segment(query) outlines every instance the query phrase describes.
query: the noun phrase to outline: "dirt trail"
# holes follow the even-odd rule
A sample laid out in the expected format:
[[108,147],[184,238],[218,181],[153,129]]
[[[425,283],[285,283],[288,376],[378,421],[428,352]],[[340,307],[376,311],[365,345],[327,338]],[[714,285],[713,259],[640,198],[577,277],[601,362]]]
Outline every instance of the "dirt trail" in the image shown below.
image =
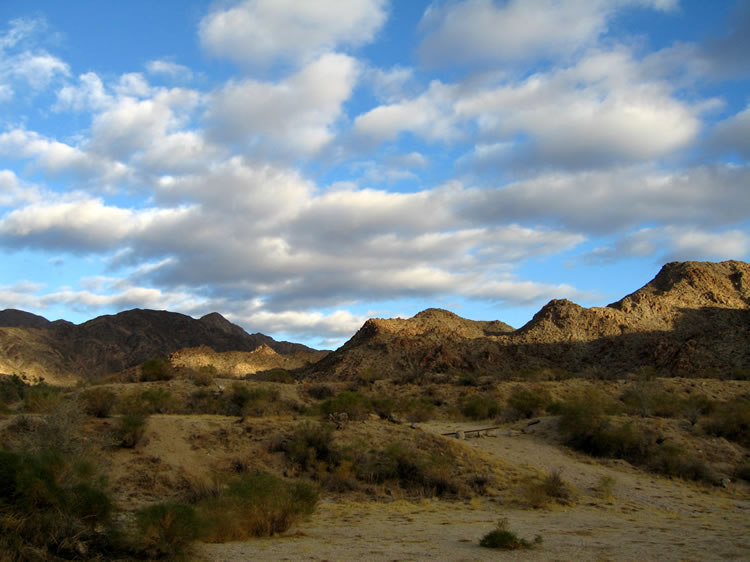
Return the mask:
[[[544,472],[560,469],[564,479],[575,486],[578,496],[576,504],[535,510],[504,505],[495,500],[456,502],[426,500],[419,502],[394,501],[388,504],[345,503],[323,502],[310,520],[291,530],[286,536],[247,542],[196,546],[195,560],[216,562],[253,559],[264,560],[389,560],[575,560],[579,561],[598,560],[750,560],[750,503],[747,486],[736,484],[726,490],[704,488],[639,472],[625,463],[597,464],[583,457],[578,457],[535,434],[522,434],[504,429],[494,436],[465,440],[466,445],[480,450],[504,463]],[[522,537],[531,539],[537,534],[543,535],[544,545],[533,550],[498,553],[478,546],[478,541],[501,518],[507,518],[511,529]],[[612,499],[601,499],[591,490],[604,475],[615,479]],[[473,427],[468,424],[429,423],[421,429],[440,433]],[[537,429],[544,435],[544,425]]]

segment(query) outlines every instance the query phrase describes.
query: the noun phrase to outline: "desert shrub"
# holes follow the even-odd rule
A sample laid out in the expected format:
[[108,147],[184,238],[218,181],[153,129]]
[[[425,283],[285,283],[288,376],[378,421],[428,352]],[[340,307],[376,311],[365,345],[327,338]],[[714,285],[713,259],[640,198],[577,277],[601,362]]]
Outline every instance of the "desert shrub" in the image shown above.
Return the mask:
[[630,414],[634,414],[644,417],[648,416],[673,417],[680,411],[681,401],[675,396],[665,391],[659,384],[652,382],[641,382],[633,385],[624,391],[620,399],[625,406],[625,411]]
[[228,410],[226,398],[221,393],[204,389],[202,389],[190,394],[187,400],[186,408],[189,413],[204,414],[225,414]]
[[29,387],[26,391],[24,399],[24,410],[28,412],[37,413],[45,413],[50,411],[56,407],[63,399],[61,389],[52,386],[45,383],[41,383]]
[[135,515],[136,525],[139,533],[134,542],[135,549],[152,558],[167,557],[172,558],[184,554],[191,543],[200,537],[202,529],[202,525],[195,508],[189,505],[173,502],[155,504],[137,511]]
[[743,398],[737,398],[730,401],[716,404],[715,411],[710,417],[705,425],[706,430],[711,434],[735,441],[745,446],[750,446],[750,400]]
[[332,397],[336,394],[332,387],[326,384],[315,384],[305,389],[307,394],[311,397],[317,400],[324,400]]
[[686,453],[678,447],[664,443],[651,447],[646,464],[647,468],[653,471],[672,476],[690,480],[709,482],[713,482],[716,478],[715,474],[705,462]]
[[260,416],[266,415],[278,411],[280,406],[279,399],[279,391],[269,388],[254,388],[238,383],[234,383],[230,391],[227,415]]
[[475,420],[481,420],[496,417],[500,411],[500,407],[498,403],[494,398],[484,395],[475,395],[469,397],[464,400],[461,406],[461,413],[468,418]]
[[396,407],[396,400],[388,396],[378,395],[380,396],[370,396],[369,398],[370,404],[374,412],[379,416],[384,419],[391,417]]
[[111,540],[101,530],[111,530],[112,501],[105,487],[106,481],[91,462],[84,459],[71,457],[55,449],[31,453],[2,450],[0,456],[0,545],[3,549],[0,558],[14,560],[68,559],[79,558],[81,549],[87,550],[93,558],[100,549],[109,548]]
[[140,365],[140,379],[142,382],[171,380],[175,375],[174,369],[171,363],[168,359],[158,358],[150,359]]
[[195,385],[204,387],[213,384],[215,379],[218,375],[217,369],[212,365],[203,365],[190,373],[190,379]]
[[288,384],[292,384],[296,381],[294,377],[288,370],[281,368],[274,368],[269,370],[247,375],[244,379],[266,382],[272,382]]
[[324,401],[320,406],[321,413],[326,417],[332,414],[347,414],[348,418],[354,420],[359,420],[364,419],[367,414],[372,411],[372,406],[367,397],[357,392],[348,391],[344,391],[331,398]]
[[589,389],[562,402],[549,407],[555,412],[560,414],[560,428],[569,435],[574,436],[588,433],[592,427],[598,427],[606,419],[608,414],[613,413],[615,409],[611,400],[599,390]]
[[10,404],[24,399],[30,386],[17,375],[12,375],[8,376],[0,376],[0,404]]
[[305,470],[315,470],[322,464],[324,468],[336,465],[340,459],[340,454],[333,443],[333,429],[330,425],[306,423],[298,427],[292,435],[281,440],[274,448],[285,453],[288,460]]
[[464,492],[463,485],[453,475],[453,466],[450,460],[443,456],[427,454],[401,443],[393,443],[383,449],[375,450],[369,452],[359,459],[355,466],[358,473],[358,478],[369,483],[383,483],[387,481],[397,481],[400,487],[430,497],[457,496]]
[[78,396],[83,410],[88,415],[103,418],[109,417],[117,401],[117,397],[115,393],[108,389],[104,388],[92,388],[83,392]]
[[603,499],[612,499],[614,495],[614,490],[617,482],[615,478],[609,475],[602,475],[597,482],[593,489],[597,496]]
[[748,482],[750,482],[750,460],[746,460],[736,468],[735,472],[735,476]]
[[114,436],[122,448],[134,448],[141,440],[145,433],[146,426],[148,419],[148,415],[138,412],[134,412],[121,415],[114,429]]
[[692,395],[683,401],[680,408],[681,414],[689,421],[691,425],[695,425],[701,417],[711,413],[714,409],[714,402],[704,395]]
[[551,397],[547,391],[543,389],[536,389],[518,386],[513,389],[506,403],[507,408],[505,417],[510,420],[525,418],[529,418],[541,415],[551,401]]
[[532,507],[537,508],[543,507],[552,502],[565,505],[569,504],[573,497],[573,491],[568,483],[564,481],[560,469],[551,472],[540,478],[533,478],[527,481],[524,492],[526,503]]
[[433,417],[436,408],[434,403],[424,398],[413,399],[413,398],[402,401],[399,405],[398,408],[404,415],[409,422],[423,422],[427,421]]
[[520,538],[514,533],[508,529],[508,523],[507,519],[502,519],[497,525],[495,529],[484,536],[480,541],[480,546],[487,548],[509,550],[513,550],[536,547],[542,544],[543,540],[541,535],[536,535],[533,541]]
[[140,395],[140,401],[143,406],[144,412],[149,414],[166,413],[174,410],[174,398],[169,390],[162,388],[151,388],[143,391]]
[[219,497],[200,503],[199,510],[205,520],[205,530],[203,540],[209,542],[220,542],[266,536],[285,531],[296,521],[312,513],[318,500],[318,491],[311,484],[304,482],[288,482],[269,474],[262,473],[243,475],[231,483]]

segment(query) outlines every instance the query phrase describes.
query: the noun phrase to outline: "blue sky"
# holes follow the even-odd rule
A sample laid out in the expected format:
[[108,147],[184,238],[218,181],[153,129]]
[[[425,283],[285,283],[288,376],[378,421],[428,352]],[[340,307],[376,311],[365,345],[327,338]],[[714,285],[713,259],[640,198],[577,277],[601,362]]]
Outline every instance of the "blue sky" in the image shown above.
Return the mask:
[[442,307],[472,319],[499,319],[519,328],[551,298],[567,298],[586,306],[603,306],[641,287],[669,260],[746,260],[750,251],[750,3],[729,1],[629,0],[297,1],[287,0],[119,2],[2,0],[0,7],[0,306],[78,322],[135,307],[172,310],[197,317],[215,310],[248,330],[330,349],[348,339],[368,317],[410,316],[429,306]]

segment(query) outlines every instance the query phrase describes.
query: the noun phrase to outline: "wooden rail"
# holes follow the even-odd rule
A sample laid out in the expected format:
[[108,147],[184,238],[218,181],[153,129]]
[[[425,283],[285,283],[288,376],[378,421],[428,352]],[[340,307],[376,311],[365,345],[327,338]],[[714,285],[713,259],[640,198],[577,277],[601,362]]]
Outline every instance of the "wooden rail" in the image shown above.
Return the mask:
[[459,430],[452,432],[443,433],[440,435],[447,436],[458,436],[458,433],[461,432],[466,436],[472,433],[475,433],[480,436],[482,432],[499,429],[500,426],[493,426],[491,427],[483,428],[479,429]]

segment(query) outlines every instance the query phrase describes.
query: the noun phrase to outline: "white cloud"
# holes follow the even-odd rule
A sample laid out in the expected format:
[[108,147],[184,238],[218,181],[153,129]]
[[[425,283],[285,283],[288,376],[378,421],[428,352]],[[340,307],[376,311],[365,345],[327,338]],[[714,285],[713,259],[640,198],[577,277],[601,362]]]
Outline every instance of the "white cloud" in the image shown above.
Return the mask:
[[377,143],[394,139],[402,132],[411,132],[423,137],[429,141],[451,141],[460,137],[460,129],[453,109],[456,96],[455,88],[434,80],[425,92],[414,98],[379,106],[357,117],[354,122],[354,132],[361,137]]
[[67,109],[71,109],[79,111],[84,110],[98,110],[103,109],[111,104],[113,100],[112,96],[106,93],[104,85],[100,77],[92,71],[78,76],[79,85],[66,85],[57,91],[57,102],[53,109],[60,111]]
[[501,2],[490,0],[466,0],[430,6],[424,15],[421,24],[426,36],[420,48],[421,58],[431,65],[480,62],[529,60],[539,57],[560,59],[595,43],[599,37],[607,32],[609,22],[620,8],[630,5],[641,5],[660,10],[670,10],[677,6],[677,0],[652,1],[648,0],[621,1],[597,0],[540,0],[536,1],[512,0]]
[[193,74],[189,68],[169,60],[158,59],[150,61],[145,65],[149,73],[157,75],[165,75],[173,79],[183,79],[188,80],[192,78]]
[[213,96],[207,118],[211,125],[210,133],[212,137],[225,142],[245,142],[249,147],[261,152],[267,150],[296,155],[311,155],[320,150],[334,138],[334,124],[342,115],[342,104],[350,97],[358,76],[358,68],[355,60],[348,56],[337,54],[327,54],[309,64],[293,75],[278,83],[249,80],[228,83]]
[[213,11],[201,21],[199,34],[203,45],[212,53],[235,61],[264,64],[277,59],[287,59],[304,62],[309,61],[340,46],[357,46],[369,43],[385,21],[387,16],[385,0],[349,0],[342,2],[335,0],[317,0],[313,2],[300,2],[293,0],[246,0],[229,8]]

